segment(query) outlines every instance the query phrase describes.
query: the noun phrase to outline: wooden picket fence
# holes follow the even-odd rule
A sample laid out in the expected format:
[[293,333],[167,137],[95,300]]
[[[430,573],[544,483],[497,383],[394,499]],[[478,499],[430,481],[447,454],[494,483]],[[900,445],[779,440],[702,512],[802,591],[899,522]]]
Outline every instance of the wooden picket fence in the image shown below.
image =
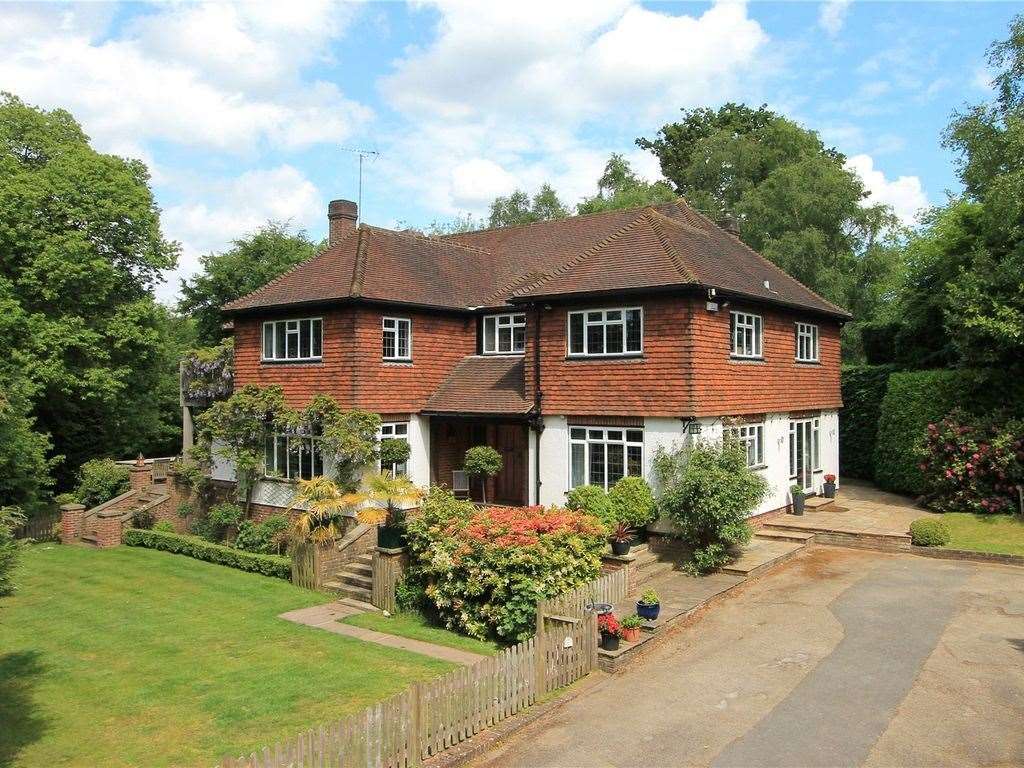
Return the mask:
[[13,529],[13,537],[17,539],[30,539],[38,541],[45,541],[58,540],[58,536],[54,531],[54,526],[59,524],[61,517],[60,512],[51,512],[29,519],[22,525]]
[[395,589],[405,570],[405,561],[401,558],[388,556],[374,550],[371,563],[372,572],[371,602],[376,608],[394,613],[397,609]]
[[310,589],[316,589],[320,586],[317,571],[317,558],[316,545],[309,543],[295,544],[291,554],[291,582],[298,586]]
[[543,695],[583,677],[597,667],[597,639],[596,616],[590,613],[585,618],[533,637],[469,667],[460,668],[430,682],[420,683],[359,713],[248,755],[222,760],[222,768],[405,768],[420,765],[423,759],[438,754],[534,704]]
[[629,591],[629,578],[627,569],[621,569],[606,574],[577,588],[539,602],[536,609],[538,634],[547,631],[560,624],[581,620],[591,613],[590,609],[593,604],[602,603],[614,605],[624,599]]

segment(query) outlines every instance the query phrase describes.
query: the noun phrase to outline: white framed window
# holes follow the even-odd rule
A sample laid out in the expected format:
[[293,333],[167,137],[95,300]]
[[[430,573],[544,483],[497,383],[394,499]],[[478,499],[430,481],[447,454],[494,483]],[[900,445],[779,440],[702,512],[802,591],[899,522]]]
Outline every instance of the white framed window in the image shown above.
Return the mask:
[[593,485],[609,489],[623,476],[643,476],[643,430],[634,428],[570,427],[570,488],[585,485]]
[[319,438],[315,436],[296,434],[272,434],[267,437],[265,445],[265,475],[290,479],[310,479],[324,474],[323,456]]
[[573,356],[610,356],[642,353],[643,325],[642,309],[638,307],[576,311],[568,312],[568,355]]
[[731,353],[733,357],[748,358],[761,358],[763,349],[763,328],[762,317],[758,315],[733,311],[731,315]]
[[268,321],[263,323],[262,360],[267,361],[306,361],[322,359],[322,318],[305,318],[301,319]]
[[525,313],[486,315],[483,320],[483,354],[508,354],[523,353],[525,349],[526,317]]
[[764,424],[749,424],[729,427],[725,428],[725,436],[729,439],[736,440],[745,447],[748,467],[759,467],[764,465]]
[[382,356],[384,360],[411,360],[411,320],[403,318],[384,317],[382,323]]
[[818,325],[797,322],[795,336],[795,359],[800,362],[818,362],[819,358]]
[[[408,442],[408,422],[395,422],[393,423],[382,423],[378,435],[378,440],[390,439],[403,440]],[[387,465],[380,464],[380,472],[389,471],[394,476],[403,475],[407,475],[408,467],[408,462],[398,462]]]

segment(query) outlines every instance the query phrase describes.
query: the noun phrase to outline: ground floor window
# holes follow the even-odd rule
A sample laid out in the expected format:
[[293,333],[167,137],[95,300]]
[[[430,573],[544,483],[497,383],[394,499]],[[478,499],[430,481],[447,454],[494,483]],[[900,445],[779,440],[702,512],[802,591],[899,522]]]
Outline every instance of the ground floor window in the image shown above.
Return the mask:
[[595,485],[608,489],[624,476],[643,476],[643,429],[633,429],[589,427],[570,427],[570,488],[585,485]]
[[764,424],[749,424],[725,428],[725,435],[727,439],[736,440],[745,447],[748,467],[758,467],[764,465]]
[[[408,441],[408,422],[399,422],[397,423],[383,423],[378,434],[378,439],[382,441],[385,439],[395,439]],[[396,462],[388,465],[380,464],[380,472],[389,471],[394,476],[403,475],[407,475],[408,467],[407,462]]]
[[315,476],[322,476],[324,472],[322,451],[319,438],[307,435],[285,434],[275,434],[267,437],[265,449],[266,476],[290,479],[310,479]]

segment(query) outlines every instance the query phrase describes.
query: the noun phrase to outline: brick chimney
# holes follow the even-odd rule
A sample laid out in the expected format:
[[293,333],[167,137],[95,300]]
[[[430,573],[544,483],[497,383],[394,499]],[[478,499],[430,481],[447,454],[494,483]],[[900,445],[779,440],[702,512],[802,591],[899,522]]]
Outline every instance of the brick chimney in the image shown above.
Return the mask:
[[328,209],[329,231],[328,241],[331,246],[336,244],[355,228],[358,216],[358,208],[355,202],[348,200],[334,200],[329,203]]

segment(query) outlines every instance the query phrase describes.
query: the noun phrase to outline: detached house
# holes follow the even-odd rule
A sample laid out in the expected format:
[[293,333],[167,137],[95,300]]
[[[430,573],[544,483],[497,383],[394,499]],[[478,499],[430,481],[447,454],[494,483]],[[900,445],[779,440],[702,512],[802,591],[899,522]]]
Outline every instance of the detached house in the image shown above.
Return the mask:
[[[746,445],[749,463],[768,478],[772,492],[758,513],[785,507],[792,483],[817,492],[825,472],[837,473],[840,394],[840,327],[850,314],[814,293],[682,201],[438,238],[358,224],[355,204],[340,199],[329,205],[329,248],[319,255],[223,308],[234,324],[237,384],[281,385],[291,405],[304,405],[315,392],[328,393],[343,406],[379,412],[383,421],[381,436],[408,439],[412,453],[403,471],[418,485],[451,484],[469,446],[490,444],[502,454],[505,466],[488,488],[488,499],[510,504],[563,504],[569,489],[582,483],[609,487],[624,475],[650,476],[655,449],[685,440],[720,439],[726,428]],[[267,445],[268,474],[288,478],[309,477],[322,465],[315,438],[281,436]],[[256,501],[284,506],[292,495],[287,484],[261,482]],[[309,441],[301,452],[285,450],[285,440]]]

